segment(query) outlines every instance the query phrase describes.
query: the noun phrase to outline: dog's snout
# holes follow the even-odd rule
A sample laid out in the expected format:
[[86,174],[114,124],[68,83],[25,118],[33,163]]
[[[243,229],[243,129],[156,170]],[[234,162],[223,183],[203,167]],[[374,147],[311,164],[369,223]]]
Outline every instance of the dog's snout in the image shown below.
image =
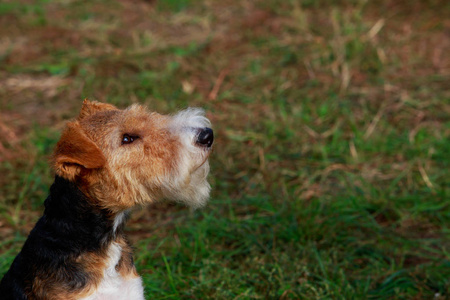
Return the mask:
[[199,129],[199,131],[196,142],[199,145],[203,146],[208,147],[208,148],[212,146],[214,139],[213,129],[206,127],[205,128]]

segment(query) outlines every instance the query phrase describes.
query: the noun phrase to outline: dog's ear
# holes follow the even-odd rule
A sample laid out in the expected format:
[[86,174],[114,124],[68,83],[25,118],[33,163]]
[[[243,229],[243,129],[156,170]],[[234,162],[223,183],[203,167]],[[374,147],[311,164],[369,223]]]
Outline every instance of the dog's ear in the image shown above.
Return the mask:
[[53,157],[56,174],[70,180],[74,180],[76,176],[81,175],[83,171],[101,168],[105,165],[106,160],[102,152],[98,147],[85,133],[82,129],[78,121],[67,123],[66,129],[64,130],[60,139],[56,146]]
[[80,120],[96,113],[96,112],[110,110],[119,110],[115,106],[110,104],[98,102],[96,101],[91,101],[87,99],[85,99],[82,106],[79,116],[78,115],[78,120]]

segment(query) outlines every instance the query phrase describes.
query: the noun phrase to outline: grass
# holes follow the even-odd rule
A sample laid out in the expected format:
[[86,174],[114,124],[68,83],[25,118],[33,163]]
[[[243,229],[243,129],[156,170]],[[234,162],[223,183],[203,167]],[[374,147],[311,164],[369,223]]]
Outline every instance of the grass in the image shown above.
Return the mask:
[[5,273],[40,214],[53,175],[46,161],[65,121],[76,115],[85,96],[123,107],[137,101],[165,114],[187,106],[204,106],[216,132],[216,146],[211,159],[213,192],[209,206],[194,213],[176,205],[157,204],[136,213],[126,228],[136,248],[135,259],[149,299],[441,299],[450,298],[449,211],[450,95],[448,88],[450,61],[446,53],[449,5],[446,1],[338,1],[251,1],[174,0],[168,1],[94,1],[82,4],[75,1],[25,1],[0,3],[1,31],[0,62],[0,276]]

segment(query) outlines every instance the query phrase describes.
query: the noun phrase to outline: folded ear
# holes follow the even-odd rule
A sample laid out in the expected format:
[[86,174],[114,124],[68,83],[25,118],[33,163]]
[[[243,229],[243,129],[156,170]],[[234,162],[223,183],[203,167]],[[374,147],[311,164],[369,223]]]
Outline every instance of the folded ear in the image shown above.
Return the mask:
[[87,99],[85,99],[82,106],[80,113],[78,117],[78,120],[80,120],[96,113],[96,112],[108,110],[119,110],[115,106],[110,104],[98,102],[96,101],[91,101]]
[[61,138],[57,144],[55,149],[53,158],[55,166],[56,173],[60,176],[64,177],[70,180],[74,180],[76,176],[80,175],[83,170],[97,169],[102,167],[106,164],[106,160],[102,152],[98,147],[83,131],[78,121],[67,123],[67,128],[63,131]]

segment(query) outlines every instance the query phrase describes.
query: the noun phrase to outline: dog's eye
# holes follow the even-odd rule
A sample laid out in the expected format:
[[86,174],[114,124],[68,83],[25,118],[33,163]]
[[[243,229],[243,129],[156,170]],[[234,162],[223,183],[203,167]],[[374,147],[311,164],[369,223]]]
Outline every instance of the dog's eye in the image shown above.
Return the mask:
[[134,141],[140,137],[136,136],[133,136],[128,134],[124,134],[122,138],[122,145],[125,144],[130,144],[134,142]]

